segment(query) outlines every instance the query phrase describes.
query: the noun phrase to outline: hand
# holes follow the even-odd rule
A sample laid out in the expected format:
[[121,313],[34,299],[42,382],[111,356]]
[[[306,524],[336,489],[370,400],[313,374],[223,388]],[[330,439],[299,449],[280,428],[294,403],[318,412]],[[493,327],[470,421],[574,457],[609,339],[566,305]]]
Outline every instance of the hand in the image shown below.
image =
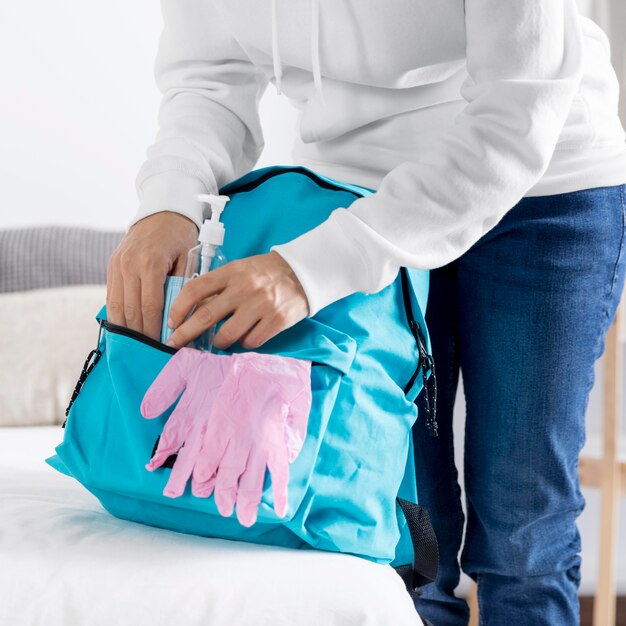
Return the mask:
[[163,311],[163,287],[167,274],[183,275],[188,251],[197,243],[198,229],[192,221],[182,215],[171,212],[160,212],[142,219],[131,227],[111,257],[108,265],[106,306],[108,319],[113,323],[133,329],[159,341]]
[[[231,262],[186,283],[170,308],[169,325],[176,329],[167,343],[175,347],[185,346],[203,332],[230,314],[214,338],[214,346],[219,349],[226,349],[237,341],[245,348],[251,349],[259,347],[269,339],[307,317],[309,310],[307,298],[300,282],[288,263],[277,252],[272,252],[265,254],[253,256]],[[193,314],[185,321],[186,316],[195,307]]]

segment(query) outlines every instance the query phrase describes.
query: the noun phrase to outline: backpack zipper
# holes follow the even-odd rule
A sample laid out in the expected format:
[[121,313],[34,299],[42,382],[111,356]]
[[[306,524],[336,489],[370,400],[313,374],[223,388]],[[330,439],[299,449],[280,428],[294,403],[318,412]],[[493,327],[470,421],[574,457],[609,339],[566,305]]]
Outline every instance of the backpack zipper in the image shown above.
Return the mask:
[[109,332],[131,338],[139,342],[161,351],[172,355],[176,353],[177,349],[149,337],[137,331],[113,323],[107,320],[101,320],[101,325]]
[[[107,320],[100,321],[106,330],[115,334],[126,336],[154,348],[170,354],[174,354],[179,350],[176,348],[170,347],[147,336],[137,331],[111,323]],[[317,366],[328,364],[311,360],[311,364]]]
[[353,190],[345,188],[339,185],[331,183],[319,177],[308,170],[298,166],[282,169],[278,171],[271,171],[264,174],[255,180],[232,188],[227,184],[220,192],[237,193],[243,193],[251,191],[273,177],[286,173],[293,172],[303,175],[314,181],[320,187],[335,191],[338,190],[353,194],[357,197],[363,197],[363,195]]

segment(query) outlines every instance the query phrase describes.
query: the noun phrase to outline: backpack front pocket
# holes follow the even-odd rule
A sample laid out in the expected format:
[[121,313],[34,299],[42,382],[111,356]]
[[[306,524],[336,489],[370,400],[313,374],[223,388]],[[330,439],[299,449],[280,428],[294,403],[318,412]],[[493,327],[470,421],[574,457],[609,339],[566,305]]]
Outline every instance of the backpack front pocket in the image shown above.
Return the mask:
[[[128,519],[155,524],[154,515],[148,511],[150,502],[178,508],[182,517],[187,510],[206,514],[203,534],[228,538],[245,538],[246,531],[255,532],[240,526],[234,515],[226,520],[220,516],[213,498],[197,498],[192,495],[189,483],[182,497],[174,498],[163,496],[162,492],[171,470],[166,466],[150,472],[144,468],[152,455],[155,444],[177,403],[155,419],[145,419],[140,412],[140,404],[147,389],[171,357],[176,351],[139,333],[102,320],[101,357],[84,382],[69,412],[64,441],[57,449],[58,455],[74,477],[87,487],[98,491],[102,502],[102,492],[109,492],[144,502],[144,507],[134,507]],[[291,465],[288,492],[288,512],[286,518],[278,518],[273,509],[274,504],[270,478],[267,472],[257,523],[279,523],[288,521],[299,507],[311,477],[319,449],[344,374],[348,372],[355,353],[355,341],[347,335],[308,318],[300,323],[264,344],[259,351],[312,360],[311,375],[312,402],[305,441],[299,455]],[[166,527],[177,525],[170,514]],[[118,508],[115,515],[125,516]],[[142,519],[142,508],[147,518]]]

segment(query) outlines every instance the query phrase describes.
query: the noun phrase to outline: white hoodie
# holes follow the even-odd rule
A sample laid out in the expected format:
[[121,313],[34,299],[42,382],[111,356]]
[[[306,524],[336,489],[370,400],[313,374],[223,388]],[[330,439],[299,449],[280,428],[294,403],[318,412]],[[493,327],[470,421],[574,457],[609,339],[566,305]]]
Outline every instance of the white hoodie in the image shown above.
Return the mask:
[[291,241],[273,247],[291,266],[304,287],[312,316],[329,303],[356,292],[375,293],[391,283],[402,265],[430,270],[460,257],[504,216],[523,196],[553,194],[626,182],[626,137],[617,115],[618,83],[610,62],[608,38],[594,22],[578,16],[574,0],[253,0],[162,0],[164,27],[155,67],[156,82],[163,94],[159,116],[160,130],[136,179],[141,204],[132,222],[165,209],[186,215],[200,225],[204,208],[193,199],[196,192],[217,192],[218,188],[253,169],[265,144],[258,114],[258,102],[270,81],[299,109],[299,136],[293,148],[293,161],[333,178],[374,188],[377,193],[335,210],[323,224]]

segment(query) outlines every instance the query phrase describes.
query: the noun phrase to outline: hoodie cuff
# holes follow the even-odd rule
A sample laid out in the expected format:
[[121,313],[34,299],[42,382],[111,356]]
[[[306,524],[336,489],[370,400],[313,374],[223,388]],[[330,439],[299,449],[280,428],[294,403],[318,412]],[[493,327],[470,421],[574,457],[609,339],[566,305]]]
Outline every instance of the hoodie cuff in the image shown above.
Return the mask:
[[140,190],[140,205],[135,215],[128,225],[127,229],[140,220],[150,215],[165,211],[169,211],[181,214],[194,222],[199,230],[203,223],[206,207],[203,203],[195,199],[195,195],[201,193],[218,193],[215,189],[208,190],[206,185],[199,179],[181,172],[172,170],[153,175],[143,181]]
[[356,217],[352,215],[344,208],[338,208],[331,213],[328,219],[315,228],[286,243],[273,246],[269,249],[278,253],[289,264],[299,280],[307,297],[310,317],[326,306],[342,298],[357,292],[369,293],[372,283],[370,278],[365,250],[362,243],[351,235]]

